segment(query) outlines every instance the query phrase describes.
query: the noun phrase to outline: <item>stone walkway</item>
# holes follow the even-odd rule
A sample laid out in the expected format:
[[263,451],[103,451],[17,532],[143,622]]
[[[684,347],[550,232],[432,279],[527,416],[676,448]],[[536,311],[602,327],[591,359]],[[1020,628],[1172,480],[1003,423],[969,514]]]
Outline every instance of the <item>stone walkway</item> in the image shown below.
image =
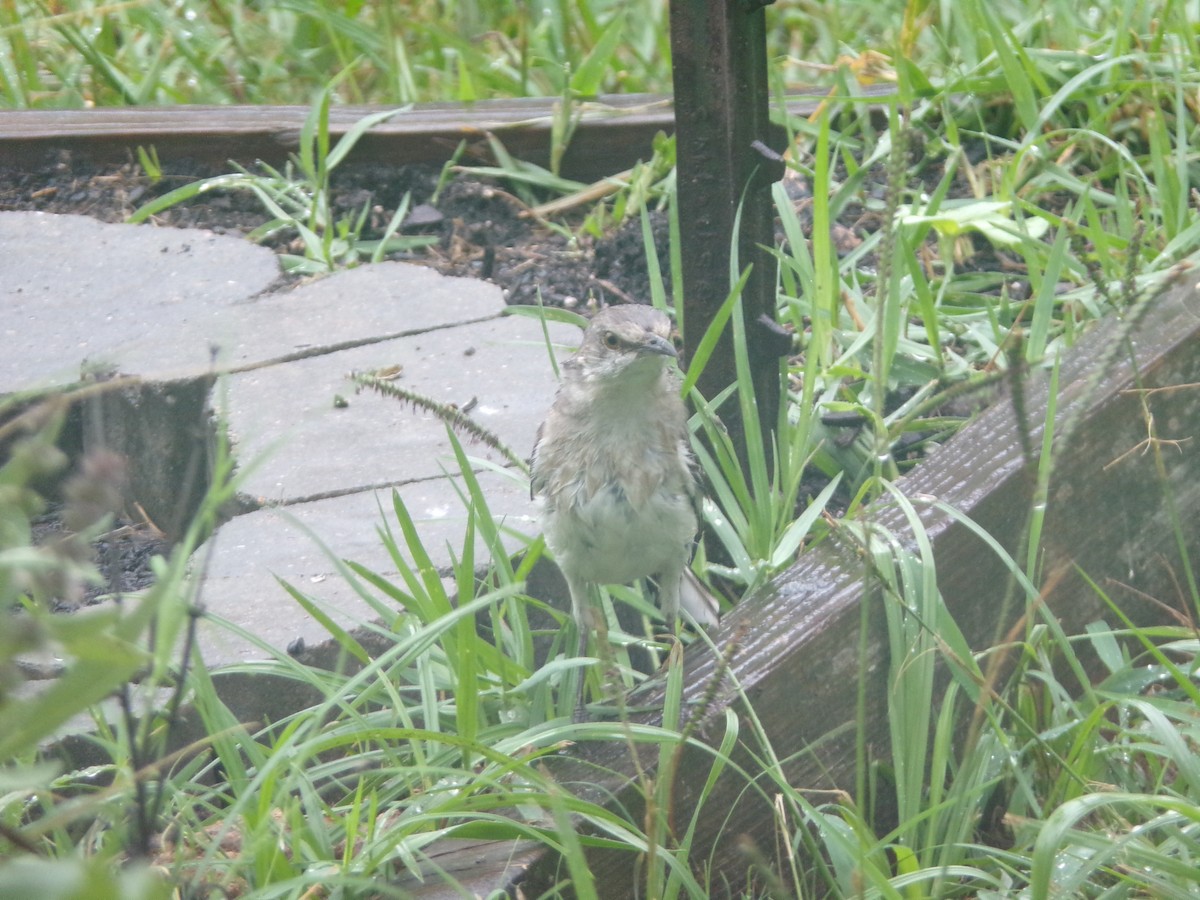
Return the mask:
[[[310,648],[328,635],[277,583],[282,578],[323,603],[343,628],[376,617],[338,573],[333,557],[357,561],[386,576],[397,575],[376,530],[391,513],[391,490],[396,487],[417,523],[424,544],[439,565],[462,548],[467,515],[451,475],[456,469],[445,427],[437,418],[371,392],[355,393],[347,372],[398,366],[397,386],[463,409],[524,457],[556,387],[540,322],[502,314],[505,305],[498,287],[398,262],[363,266],[294,287],[282,280],[275,254],[238,237],[196,231],[104,224],[87,218],[30,213],[0,213],[0,394],[77,382],[83,367],[138,377],[172,403],[216,369],[221,375],[208,393],[208,407],[226,417],[250,510],[225,523],[202,549],[206,609],[248,633],[246,639],[209,621],[202,628],[201,650],[210,667],[267,655],[258,641],[280,650],[301,638]],[[158,421],[116,427],[117,434],[142,426],[141,457],[130,459],[135,483],[145,474],[145,509],[179,507],[182,475],[164,462],[176,448],[154,449],[175,437]],[[526,480],[519,474],[484,470],[478,474],[492,509],[518,532],[537,532]],[[574,328],[550,325],[551,341],[568,347],[579,339]],[[503,465],[502,455],[474,442],[465,448],[472,457]],[[132,402],[132,415],[150,414],[151,402]]]

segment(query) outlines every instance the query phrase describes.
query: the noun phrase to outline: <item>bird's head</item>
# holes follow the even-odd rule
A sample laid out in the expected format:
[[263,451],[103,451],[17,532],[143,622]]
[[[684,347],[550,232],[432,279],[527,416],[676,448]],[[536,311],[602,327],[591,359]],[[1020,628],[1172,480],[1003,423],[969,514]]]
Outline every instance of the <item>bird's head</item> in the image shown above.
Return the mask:
[[583,341],[574,359],[575,367],[584,380],[612,379],[649,380],[660,374],[668,364],[679,356],[678,335],[672,331],[671,321],[664,313],[652,307],[639,305],[622,305],[603,309],[594,316],[585,332]]

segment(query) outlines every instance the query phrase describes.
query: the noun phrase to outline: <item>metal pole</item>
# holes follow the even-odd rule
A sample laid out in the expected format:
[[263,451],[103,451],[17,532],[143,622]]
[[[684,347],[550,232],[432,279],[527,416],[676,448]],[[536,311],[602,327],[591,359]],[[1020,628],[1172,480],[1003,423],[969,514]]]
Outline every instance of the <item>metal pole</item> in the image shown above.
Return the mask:
[[[739,269],[754,265],[742,295],[753,383],[767,448],[777,420],[780,393],[779,358],[790,350],[790,339],[775,322],[776,261],[763,247],[772,247],[774,215],[769,185],[783,175],[782,163],[765,148],[783,146],[779,131],[769,122],[764,3],[747,0],[670,0],[670,20],[675,106],[678,198],[684,290],[685,364],[730,290],[730,255],[740,205],[740,230],[736,237]],[[730,328],[726,328],[697,385],[710,399],[737,379]],[[745,465],[745,433],[735,404],[727,404],[719,411]]]

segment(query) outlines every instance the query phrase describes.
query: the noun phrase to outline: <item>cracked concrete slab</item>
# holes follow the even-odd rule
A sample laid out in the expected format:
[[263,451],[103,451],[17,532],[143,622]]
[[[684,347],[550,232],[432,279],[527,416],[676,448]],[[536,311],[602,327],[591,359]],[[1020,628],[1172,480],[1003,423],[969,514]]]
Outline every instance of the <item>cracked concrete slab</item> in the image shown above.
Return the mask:
[[[349,370],[401,365],[397,386],[458,406],[524,456],[531,450],[537,424],[552,400],[555,384],[540,324],[520,317],[501,317],[505,305],[497,287],[404,263],[371,264],[292,287],[280,279],[275,255],[240,238],[200,231],[103,224],[83,217],[0,212],[0,331],[6,351],[0,361],[0,394],[76,382],[82,363],[104,361],[126,374],[138,375],[169,399],[182,383],[207,388],[207,380],[167,381],[211,371],[212,347],[228,376],[216,379],[209,406],[227,409],[239,465],[262,459],[241,487],[255,497],[286,504],[241,515],[224,524],[195,558],[204,603],[235,630],[204,624],[200,644],[210,666],[262,656],[261,643],[281,651],[296,638],[319,643],[325,632],[275,581],[280,576],[316,598],[345,626],[378,616],[380,609],[361,600],[314,541],[314,536],[338,558],[356,559],[392,578],[396,571],[377,534],[380,500],[390,516],[390,492],[375,489],[394,483],[416,519],[420,538],[440,567],[462,548],[465,512],[445,469],[455,470],[442,421],[384,396],[353,394],[344,377]],[[527,535],[538,531],[525,480],[487,469],[479,475],[492,510]],[[463,440],[469,454],[492,464],[502,458],[484,445]],[[577,331],[552,325],[551,339],[568,346],[578,341]],[[133,395],[124,405],[135,417],[147,404]],[[132,459],[131,467],[155,467],[160,459]],[[348,408],[334,408],[334,393],[348,398]],[[189,432],[180,439],[198,446],[205,443]],[[180,421],[200,421],[189,410]]]
[[443,276],[428,268],[394,261],[360,267],[291,288],[283,283],[275,253],[239,237],[203,231],[106,224],[85,217],[26,212],[0,212],[0,306],[4,311],[2,330],[6,351],[0,361],[0,390],[11,391],[77,382],[81,364],[160,381],[198,376],[212,369],[239,369],[498,315],[504,305],[498,288],[481,281]]
[[[430,410],[365,390],[356,394],[348,372],[391,368],[398,374],[388,383],[437,403],[463,409],[474,423],[493,433],[522,460],[530,454],[537,428],[556,387],[540,323],[527,318],[507,316],[266,367],[231,376],[227,390],[229,429],[242,462],[263,458],[247,475],[241,490],[263,502],[293,502],[332,493],[440,476],[451,454],[443,422]],[[460,435],[470,454],[504,465],[505,456],[485,444]],[[550,329],[551,337],[566,341],[572,329],[560,325]],[[340,276],[330,277],[331,287],[338,286]]]
[[[224,525],[194,559],[205,571],[200,597],[208,613],[231,623],[280,652],[300,639],[310,648],[330,638],[323,626],[288,595],[277,579],[282,579],[315,601],[340,627],[349,629],[399,612],[396,602],[372,586],[358,583],[374,600],[373,604],[358,594],[337,561],[355,561],[403,588],[403,582],[379,533],[386,525],[400,544],[401,557],[415,565],[399,531],[390,489],[356,493],[314,502],[266,508],[238,517]],[[451,549],[461,558],[466,541],[467,510],[458,491],[464,490],[460,479],[437,478],[396,487],[396,492],[414,520],[423,545],[438,566],[449,566]],[[488,471],[477,476],[493,517],[503,520],[506,529],[530,539],[537,534],[536,511],[525,478]],[[210,618],[202,620],[199,636],[203,659],[210,668],[271,655],[255,642]],[[476,561],[487,559],[487,549],[476,535],[472,537]],[[516,551],[527,541],[510,534],[504,538],[508,551]]]
[[339,271],[289,290],[273,292],[226,311],[219,332],[214,331],[209,338],[221,347],[221,366],[237,369],[363,345],[500,315],[505,306],[499,287],[483,281],[442,275],[427,267],[403,262],[385,262]]
[[281,274],[275,254],[242,238],[200,231],[105,224],[89,218],[30,212],[0,212],[0,331],[5,351],[0,357],[0,393],[75,383],[83,363],[151,376],[167,371],[202,370],[211,364],[205,324],[211,326],[239,303],[245,303],[277,282]]

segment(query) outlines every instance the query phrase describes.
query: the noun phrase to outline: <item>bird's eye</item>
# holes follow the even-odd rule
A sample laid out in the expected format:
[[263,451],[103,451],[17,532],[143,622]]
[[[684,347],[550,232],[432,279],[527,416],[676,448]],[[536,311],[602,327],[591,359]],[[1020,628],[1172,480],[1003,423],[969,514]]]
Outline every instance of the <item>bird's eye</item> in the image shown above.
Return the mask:
[[603,338],[604,345],[610,349],[615,349],[619,348],[621,342],[618,336],[612,332],[606,332]]

